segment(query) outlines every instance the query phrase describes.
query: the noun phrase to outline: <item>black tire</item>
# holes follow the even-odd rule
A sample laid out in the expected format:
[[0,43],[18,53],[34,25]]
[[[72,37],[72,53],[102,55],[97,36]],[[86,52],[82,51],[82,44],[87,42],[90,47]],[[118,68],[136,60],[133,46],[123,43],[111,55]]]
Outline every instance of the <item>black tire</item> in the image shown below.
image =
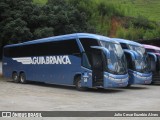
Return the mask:
[[23,84],[27,83],[27,82],[26,78],[25,73],[20,73],[19,80],[21,81],[19,82]]
[[126,86],[127,88],[131,87],[131,84],[129,84]]
[[12,78],[15,83],[19,83],[20,82],[19,77],[17,72],[13,72],[12,74]]
[[75,81],[75,85],[77,90],[82,91],[84,91],[88,89],[84,87],[81,87],[81,78],[82,77],[78,76]]
[[150,84],[150,85],[154,85],[154,84],[153,80]]

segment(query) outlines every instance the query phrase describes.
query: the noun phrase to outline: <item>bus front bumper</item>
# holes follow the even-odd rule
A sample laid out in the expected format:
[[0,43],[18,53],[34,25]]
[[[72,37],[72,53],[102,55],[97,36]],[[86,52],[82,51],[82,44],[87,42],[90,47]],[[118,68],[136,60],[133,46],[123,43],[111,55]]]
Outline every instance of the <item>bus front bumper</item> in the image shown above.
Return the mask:
[[126,87],[128,84],[128,78],[129,80],[128,74],[124,75],[107,75],[109,76],[105,75],[104,76],[104,83],[103,87],[106,88],[122,87]]
[[129,84],[151,84],[152,80],[152,73],[145,74],[143,73],[132,73],[131,75],[130,73]]

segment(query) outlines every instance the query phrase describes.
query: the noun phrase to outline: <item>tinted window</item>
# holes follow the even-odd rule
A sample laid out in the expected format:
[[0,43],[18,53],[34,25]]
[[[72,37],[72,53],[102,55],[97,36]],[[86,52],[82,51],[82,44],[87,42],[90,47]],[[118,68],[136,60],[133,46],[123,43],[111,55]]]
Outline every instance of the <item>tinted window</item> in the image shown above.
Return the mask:
[[82,58],[82,66],[87,68],[91,69],[91,66],[88,60],[86,53],[83,53]]
[[156,51],[153,49],[146,49],[147,52],[151,52],[155,53]]
[[124,49],[128,49],[128,48],[127,44],[124,43],[120,43],[123,50]]
[[81,39],[80,40],[80,41],[83,47],[86,52],[91,50],[91,46],[99,46],[98,40],[94,39],[91,39],[83,38]]
[[94,39],[93,39],[84,38],[80,39],[80,41],[86,53],[87,57],[89,61],[89,64],[93,63],[92,62],[92,52],[93,52],[91,48],[91,46],[99,46],[98,40]]
[[20,46],[12,47],[5,48],[4,55],[4,56],[11,57],[20,57],[33,56],[37,56],[54,55],[69,55],[73,54],[77,56],[81,55],[80,54],[79,48],[77,43],[76,40],[63,40],[65,41],[60,41],[41,43],[37,44],[25,45]]

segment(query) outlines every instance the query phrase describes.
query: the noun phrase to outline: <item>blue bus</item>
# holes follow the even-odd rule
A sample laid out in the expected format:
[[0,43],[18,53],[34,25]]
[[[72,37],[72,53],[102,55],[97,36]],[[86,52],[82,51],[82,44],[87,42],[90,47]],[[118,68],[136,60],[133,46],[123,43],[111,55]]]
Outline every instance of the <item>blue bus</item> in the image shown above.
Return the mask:
[[136,42],[123,39],[115,38],[111,38],[114,40],[120,43],[123,50],[124,50],[127,61],[127,65],[128,69],[129,79],[128,86],[130,86],[132,84],[150,84],[152,81],[152,75],[150,63],[149,56],[154,58],[155,60],[156,58],[156,56],[152,54],[147,54],[147,52],[146,52],[144,47],[140,44]]
[[152,82],[152,84],[156,83],[160,83],[160,48],[156,46],[144,44],[143,45],[145,48],[148,54],[151,53],[155,54],[157,58],[157,59],[155,62],[153,58],[149,58],[151,59],[151,66],[153,75],[152,79],[153,77]]
[[68,85],[74,85],[79,90],[83,90],[87,88],[103,88],[118,87],[122,87],[127,86],[128,82],[128,78],[127,67],[125,67],[126,60],[123,56],[124,54],[122,49],[119,43],[115,41],[110,39],[110,38],[99,35],[84,33],[76,33],[72,34],[58,36],[46,38],[15,44],[5,46],[3,52],[3,74],[5,77],[12,78],[16,82],[25,83],[28,81],[35,81],[49,83],[53,84]]

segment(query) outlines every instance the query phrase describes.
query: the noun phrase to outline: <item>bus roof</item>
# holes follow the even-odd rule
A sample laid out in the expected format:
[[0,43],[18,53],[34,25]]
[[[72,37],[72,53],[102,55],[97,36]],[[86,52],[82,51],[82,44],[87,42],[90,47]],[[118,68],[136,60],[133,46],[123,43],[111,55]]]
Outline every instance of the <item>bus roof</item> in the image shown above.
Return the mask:
[[114,40],[120,43],[124,43],[137,46],[143,47],[140,43],[129,40],[117,38],[111,38]]
[[54,41],[59,41],[64,40],[78,38],[76,37],[81,38],[91,38],[95,39],[102,40],[115,43],[119,43],[116,41],[111,39],[111,38],[100,35],[87,33],[72,33],[74,34],[70,34],[64,35],[56,36],[45,38],[34,40],[21,43],[8,45],[4,46],[6,47],[10,47],[17,46],[26,45],[33,44],[42,43]]
[[151,45],[143,44],[143,46],[147,49],[149,49],[160,50],[160,47],[155,46]]

